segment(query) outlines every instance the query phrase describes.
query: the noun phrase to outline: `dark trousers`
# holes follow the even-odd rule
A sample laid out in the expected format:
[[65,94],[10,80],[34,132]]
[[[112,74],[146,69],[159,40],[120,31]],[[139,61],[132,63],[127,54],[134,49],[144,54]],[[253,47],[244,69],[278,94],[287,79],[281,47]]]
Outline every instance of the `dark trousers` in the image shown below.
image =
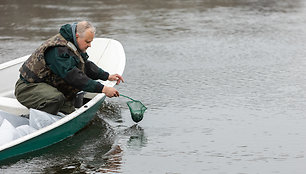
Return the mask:
[[74,103],[75,102],[66,100],[65,96],[59,91],[55,88],[45,83],[27,83],[20,79],[16,82],[15,89],[15,95],[18,101],[22,104],[28,108],[32,108],[44,111],[51,114],[55,115],[59,112],[61,112],[65,114],[69,114],[75,111]]

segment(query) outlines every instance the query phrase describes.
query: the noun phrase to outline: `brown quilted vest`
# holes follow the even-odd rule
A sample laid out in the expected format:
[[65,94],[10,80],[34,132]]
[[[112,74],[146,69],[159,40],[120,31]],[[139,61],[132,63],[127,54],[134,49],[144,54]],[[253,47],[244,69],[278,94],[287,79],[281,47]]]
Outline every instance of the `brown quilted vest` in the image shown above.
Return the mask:
[[84,61],[82,57],[76,48],[72,43],[67,41],[64,37],[59,34],[57,34],[42,44],[25,62],[19,70],[22,77],[27,81],[31,83],[35,83],[44,82],[56,88],[63,93],[68,100],[72,100],[75,96],[78,91],[81,91],[68,84],[60,77],[52,72],[47,66],[44,58],[44,54],[46,50],[50,47],[59,46],[64,46],[68,48],[79,58],[80,62],[78,68],[84,72]]

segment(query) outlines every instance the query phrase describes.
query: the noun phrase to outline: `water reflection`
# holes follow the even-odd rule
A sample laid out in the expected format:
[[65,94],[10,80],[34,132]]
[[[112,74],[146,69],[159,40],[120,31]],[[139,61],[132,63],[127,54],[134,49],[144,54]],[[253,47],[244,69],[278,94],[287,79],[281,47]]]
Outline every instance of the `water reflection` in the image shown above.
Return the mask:
[[142,127],[137,124],[134,125],[124,130],[123,135],[128,136],[129,138],[129,140],[127,142],[128,147],[135,150],[139,150],[140,148],[145,147],[148,141],[146,136],[145,135],[144,130]]
[[103,158],[105,161],[104,165],[98,169],[97,170],[98,172],[107,173],[121,173],[120,170],[122,166],[122,150],[119,145],[115,145],[114,148],[107,153],[105,154]]

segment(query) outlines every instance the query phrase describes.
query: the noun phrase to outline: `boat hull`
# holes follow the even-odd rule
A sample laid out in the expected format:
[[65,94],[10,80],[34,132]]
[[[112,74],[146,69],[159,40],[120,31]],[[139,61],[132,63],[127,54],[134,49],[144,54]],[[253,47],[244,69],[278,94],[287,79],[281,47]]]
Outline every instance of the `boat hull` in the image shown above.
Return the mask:
[[91,107],[89,108],[78,116],[68,122],[65,123],[51,130],[41,134],[26,141],[6,149],[2,151],[0,151],[0,161],[8,159],[12,157],[14,157],[46,147],[56,143],[63,140],[68,137],[71,136],[86,126],[93,118],[100,107],[102,103],[105,99],[105,95],[97,102]]

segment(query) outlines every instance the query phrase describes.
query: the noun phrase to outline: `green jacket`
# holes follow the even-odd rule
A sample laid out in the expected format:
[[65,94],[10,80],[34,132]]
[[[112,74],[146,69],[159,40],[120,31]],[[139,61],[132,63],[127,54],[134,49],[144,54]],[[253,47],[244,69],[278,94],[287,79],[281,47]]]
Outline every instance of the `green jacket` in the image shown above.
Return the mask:
[[[82,57],[85,62],[85,74],[76,67],[79,63],[79,59],[66,47],[58,46],[55,47],[48,48],[45,52],[44,58],[47,65],[53,73],[59,76],[65,80],[69,85],[73,86],[78,89],[88,92],[92,92],[101,93],[104,86],[100,82],[94,81],[99,79],[104,80],[108,80],[109,74],[97,66],[92,62],[88,60],[88,56],[87,53],[83,53],[80,51]],[[74,43],[73,38],[72,32],[70,23],[62,26],[59,33],[68,41]],[[78,48],[76,44],[74,45]]]

